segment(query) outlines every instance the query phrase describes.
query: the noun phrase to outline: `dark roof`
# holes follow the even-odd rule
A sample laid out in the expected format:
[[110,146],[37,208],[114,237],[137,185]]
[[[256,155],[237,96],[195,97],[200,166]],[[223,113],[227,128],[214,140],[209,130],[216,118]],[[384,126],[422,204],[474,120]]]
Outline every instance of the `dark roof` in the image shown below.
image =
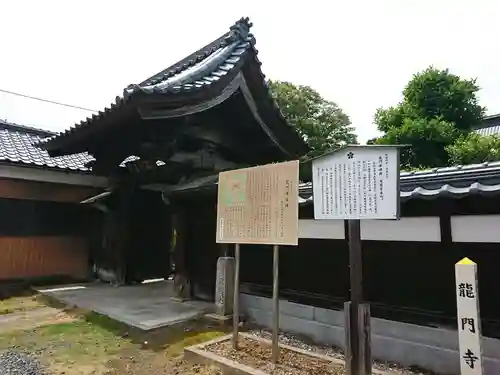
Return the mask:
[[0,162],[52,168],[79,171],[88,171],[84,164],[94,159],[86,153],[55,157],[50,157],[47,151],[34,146],[38,142],[54,135],[55,133],[48,131],[11,123],[0,120]]
[[[407,172],[401,172],[400,177],[400,197],[402,201],[413,199],[430,199],[442,197],[461,198],[468,195],[479,194],[485,195],[492,194],[500,194],[500,162],[485,163],[451,167],[435,168],[427,170]],[[300,185],[301,203],[312,201],[312,183]]]
[[[410,172],[401,172],[400,177],[400,197],[402,201],[413,199],[431,199],[441,197],[461,198],[468,195],[477,194],[500,194],[500,162],[487,163],[453,167],[437,168],[426,170]],[[170,190],[172,192],[180,192],[213,187],[217,185],[218,175],[214,175],[207,177],[199,178],[178,186]],[[299,187],[299,203],[305,203],[312,202],[312,183],[301,183]]]
[[44,141],[40,146],[50,151],[60,150],[64,141],[78,132],[89,131],[90,125],[105,119],[122,108],[135,105],[147,100],[155,102],[159,101],[168,107],[175,107],[180,102],[201,100],[201,95],[213,98],[221,93],[227,86],[231,84],[242,70],[245,62],[249,62],[258,68],[251,68],[252,84],[260,85],[265,90],[260,90],[257,95],[260,106],[265,106],[272,109],[273,115],[272,122],[278,123],[278,129],[269,130],[265,129],[272,139],[274,132],[286,137],[293,143],[294,153],[300,152],[300,156],[308,151],[308,147],[293,128],[287,123],[272,97],[265,81],[265,77],[260,69],[261,64],[257,57],[258,52],[255,47],[255,39],[249,31],[252,25],[248,18],[242,18],[233,25],[228,32],[204,47],[182,60],[138,84],[129,85],[124,91],[122,97],[116,97],[115,102],[103,110],[62,133]]
[[205,88],[217,82],[240,63],[246,52],[254,48],[255,40],[249,30],[252,25],[247,18],[242,18],[231,27],[229,32],[225,34],[206,46],[175,64],[151,77],[137,85],[129,85],[125,90],[126,96],[138,91],[147,93],[174,94],[183,91],[191,92]]
[[482,124],[475,129],[475,132],[483,136],[498,135],[500,135],[500,114],[496,114],[492,115],[484,116]]

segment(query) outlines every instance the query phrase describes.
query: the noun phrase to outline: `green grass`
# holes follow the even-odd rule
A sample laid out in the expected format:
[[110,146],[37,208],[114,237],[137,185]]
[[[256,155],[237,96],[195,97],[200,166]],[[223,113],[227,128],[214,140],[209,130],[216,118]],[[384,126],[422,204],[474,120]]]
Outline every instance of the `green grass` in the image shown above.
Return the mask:
[[202,323],[194,323],[149,333],[130,331],[122,324],[99,314],[73,311],[79,316],[76,321],[48,325],[24,331],[6,332],[0,335],[0,350],[16,348],[39,353],[43,361],[49,365],[54,374],[79,375],[107,373],[111,363],[124,365],[139,360],[144,362],[146,367],[150,362],[155,364],[155,369],[167,365],[181,356],[185,347],[193,345],[219,337],[225,334],[223,330],[211,328]]
[[[9,323],[5,322],[4,331],[0,335],[0,349],[28,350],[39,354],[43,361],[49,365],[53,374],[79,375],[107,374],[110,367],[136,365],[138,361],[147,367],[149,363],[154,364],[154,369],[164,368],[181,356],[185,347],[193,345],[219,337],[225,334],[224,330],[207,326],[205,322],[195,322],[149,333],[139,332],[105,316],[91,312],[60,306],[54,306],[43,298],[36,296],[11,297],[0,301],[0,315],[32,310],[46,306],[58,307],[76,320],[63,322],[55,318],[54,322],[34,329],[27,329],[14,324],[9,331]],[[151,373],[146,371],[137,374],[142,375]]]
[[47,350],[59,357],[69,358],[70,357],[98,357],[105,353],[107,355],[111,355],[117,352],[123,347],[130,343],[112,332],[100,326],[88,322],[84,320],[80,320],[75,322],[54,324],[41,327],[31,330],[0,335],[0,348],[5,349],[11,347],[21,347],[32,350]]
[[4,315],[13,313],[26,311],[38,308],[45,306],[38,296],[34,295],[35,296],[28,296],[14,297],[2,300],[0,300],[0,315]]

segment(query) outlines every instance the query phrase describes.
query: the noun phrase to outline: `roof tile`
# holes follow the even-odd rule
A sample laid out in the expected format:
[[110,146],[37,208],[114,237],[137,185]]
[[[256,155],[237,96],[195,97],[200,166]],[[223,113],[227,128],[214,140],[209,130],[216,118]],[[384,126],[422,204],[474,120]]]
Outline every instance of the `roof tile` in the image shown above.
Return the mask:
[[48,152],[33,145],[55,134],[55,133],[48,131],[11,123],[0,120],[0,162],[8,162],[60,169],[80,171],[89,171],[85,164],[93,160],[93,157],[86,153],[77,154],[57,157],[50,157]]

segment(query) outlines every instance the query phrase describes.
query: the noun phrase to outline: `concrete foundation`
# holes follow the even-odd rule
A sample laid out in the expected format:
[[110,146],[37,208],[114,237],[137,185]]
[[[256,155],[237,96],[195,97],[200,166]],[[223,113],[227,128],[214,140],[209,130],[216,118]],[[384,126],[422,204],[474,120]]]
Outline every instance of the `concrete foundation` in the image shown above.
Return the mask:
[[[416,366],[439,373],[448,374],[460,374],[460,361],[458,347],[458,335],[456,330],[427,327],[375,318],[371,318],[371,329],[372,357],[376,360],[392,362],[407,366]],[[344,324],[344,312],[313,307],[280,300],[280,329],[287,332],[308,336],[317,343],[343,348],[345,343]],[[242,313],[259,325],[270,328],[272,324],[272,299],[245,294],[240,294],[240,308]],[[484,337],[483,345],[484,375],[500,375],[500,340]]]
[[232,257],[221,257],[218,259],[217,266],[215,300],[215,314],[216,314],[222,317],[228,317],[232,316],[233,312],[234,288],[234,273],[235,259]]

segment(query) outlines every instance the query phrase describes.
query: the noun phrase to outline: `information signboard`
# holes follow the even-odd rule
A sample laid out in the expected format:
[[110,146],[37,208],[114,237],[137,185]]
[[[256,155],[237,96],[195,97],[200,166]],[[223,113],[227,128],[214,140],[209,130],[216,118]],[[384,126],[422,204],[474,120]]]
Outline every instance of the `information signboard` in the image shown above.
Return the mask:
[[394,146],[348,146],[331,154],[323,156],[312,161],[314,208],[314,219],[342,219],[346,220],[361,219],[399,219],[399,149]]
[[290,245],[298,245],[298,205],[299,161],[290,161],[243,169],[221,172],[219,176],[218,189],[217,223],[216,243],[249,244]]

